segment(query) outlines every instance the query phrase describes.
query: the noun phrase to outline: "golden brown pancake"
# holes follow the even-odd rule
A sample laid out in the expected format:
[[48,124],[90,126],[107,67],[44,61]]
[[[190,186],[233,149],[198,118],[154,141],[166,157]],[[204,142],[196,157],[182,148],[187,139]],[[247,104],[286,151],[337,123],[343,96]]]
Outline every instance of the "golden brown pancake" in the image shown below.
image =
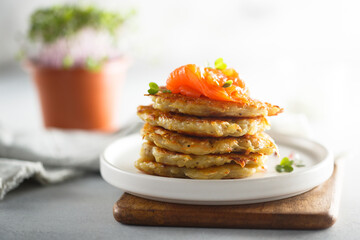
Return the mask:
[[168,112],[172,112],[205,117],[260,117],[273,116],[280,113],[284,110],[278,106],[272,105],[272,104],[249,98],[248,103],[243,103],[213,100],[203,96],[198,98],[186,96],[185,95],[170,93],[164,93],[160,92],[155,95],[149,95],[152,99],[154,108],[157,109]]
[[182,178],[203,179],[235,179],[248,177],[254,174],[260,167],[250,166],[245,166],[244,168],[237,164],[227,164],[220,166],[212,167],[201,169],[194,169],[182,167],[173,166],[169,166],[164,164],[158,163],[149,159],[141,158],[135,162],[135,167],[144,172],[151,175],[156,175],[166,177]]
[[144,142],[140,154],[141,158],[150,159],[162,164],[170,166],[184,167],[189,168],[197,168],[201,169],[216,166],[220,166],[229,163],[233,163],[238,164],[242,167],[247,166],[245,165],[263,166],[265,161],[266,157],[265,155],[257,154],[252,153],[247,155],[238,153],[238,154],[233,153],[223,154],[196,155],[185,154],[174,152],[158,147],[153,144],[149,142]]
[[154,126],[160,126],[168,130],[174,131],[190,135],[199,136],[221,137],[225,137],[229,136],[238,137],[245,135],[251,135],[269,128],[269,124],[265,117],[247,118],[222,118],[200,117],[192,116],[169,112],[165,112],[154,108],[151,106],[139,106],[137,113],[140,118]]
[[221,154],[235,152],[257,153],[261,154],[270,155],[277,151],[277,148],[274,142],[270,136],[261,132],[254,135],[247,135],[240,137],[210,138],[191,136],[182,134],[167,130],[161,127],[153,126],[146,122],[142,130],[143,137],[147,140],[152,142],[157,146],[172,151],[188,154],[202,155],[211,154]]

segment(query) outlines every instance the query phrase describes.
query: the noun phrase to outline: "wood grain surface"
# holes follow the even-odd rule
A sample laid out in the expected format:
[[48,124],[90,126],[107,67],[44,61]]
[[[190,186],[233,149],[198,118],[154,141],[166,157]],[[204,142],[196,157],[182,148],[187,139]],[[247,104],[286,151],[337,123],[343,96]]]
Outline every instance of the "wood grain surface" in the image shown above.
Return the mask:
[[336,163],[332,177],[324,183],[310,191],[294,197],[270,202],[244,205],[219,206],[191,205],[168,203],[150,200],[138,197],[126,193],[114,204],[113,213],[116,220],[124,224],[139,225],[162,226],[201,227],[244,228],[279,229],[321,229],[331,227],[335,222],[337,217],[339,205],[341,185],[341,166]]

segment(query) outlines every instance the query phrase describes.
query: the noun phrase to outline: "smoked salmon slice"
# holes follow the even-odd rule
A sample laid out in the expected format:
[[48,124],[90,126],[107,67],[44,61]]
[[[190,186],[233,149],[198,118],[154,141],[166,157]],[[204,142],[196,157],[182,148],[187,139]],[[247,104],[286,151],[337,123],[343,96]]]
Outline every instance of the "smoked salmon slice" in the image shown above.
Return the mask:
[[180,94],[192,97],[197,97],[204,96],[215,100],[224,101],[241,102],[248,101],[249,92],[243,81],[239,77],[237,72],[231,68],[219,69],[208,67],[203,68],[195,65],[196,64],[188,64],[175,69],[169,76],[166,83],[166,88],[170,90],[173,93],[180,93]]

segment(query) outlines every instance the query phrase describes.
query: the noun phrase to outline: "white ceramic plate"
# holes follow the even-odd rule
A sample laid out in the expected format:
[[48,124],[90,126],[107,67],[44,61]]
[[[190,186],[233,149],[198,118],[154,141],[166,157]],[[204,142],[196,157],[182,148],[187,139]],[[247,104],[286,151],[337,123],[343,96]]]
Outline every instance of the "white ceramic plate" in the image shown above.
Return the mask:
[[297,154],[306,166],[300,168],[294,167],[294,171],[290,173],[280,173],[276,172],[275,167],[280,162],[280,158],[273,156],[268,159],[268,168],[266,172],[262,173],[257,173],[248,178],[240,179],[216,180],[202,180],[171,178],[148,175],[141,172],[134,167],[134,163],[139,157],[139,153],[142,142],[142,138],[138,133],[118,140],[108,146],[102,155],[100,161],[100,169],[102,177],[110,184],[134,195],[150,199],[168,202],[191,204],[224,205],[253,203],[270,201],[289,197],[297,195],[307,191],[317,186],[325,181],[331,176],[333,169],[333,157],[329,150],[321,144],[307,139],[282,135],[272,135],[280,150],[281,157],[287,156],[292,152]]

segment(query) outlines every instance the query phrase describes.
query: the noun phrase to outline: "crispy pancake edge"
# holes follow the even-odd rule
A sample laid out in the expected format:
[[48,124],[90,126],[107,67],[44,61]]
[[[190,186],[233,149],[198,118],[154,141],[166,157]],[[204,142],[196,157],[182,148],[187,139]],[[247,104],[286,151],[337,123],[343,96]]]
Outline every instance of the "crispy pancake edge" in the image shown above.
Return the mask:
[[265,133],[260,132],[253,135],[247,135],[240,137],[227,137],[221,138],[201,137],[186,135],[164,129],[164,128],[145,123],[141,133],[145,139],[152,142],[159,147],[172,151],[188,154],[202,155],[211,154],[221,154],[234,152],[249,153],[258,153],[268,155],[270,155],[277,151],[277,147],[271,137]]
[[242,117],[274,116],[284,111],[278,106],[265,102],[253,99],[249,99],[249,103],[243,103],[220,101],[210,99],[202,96],[198,98],[190,97],[179,94],[167,93],[162,93],[160,92],[155,95],[149,95],[152,99],[154,108],[161,110],[186,114],[197,116],[201,116]]

